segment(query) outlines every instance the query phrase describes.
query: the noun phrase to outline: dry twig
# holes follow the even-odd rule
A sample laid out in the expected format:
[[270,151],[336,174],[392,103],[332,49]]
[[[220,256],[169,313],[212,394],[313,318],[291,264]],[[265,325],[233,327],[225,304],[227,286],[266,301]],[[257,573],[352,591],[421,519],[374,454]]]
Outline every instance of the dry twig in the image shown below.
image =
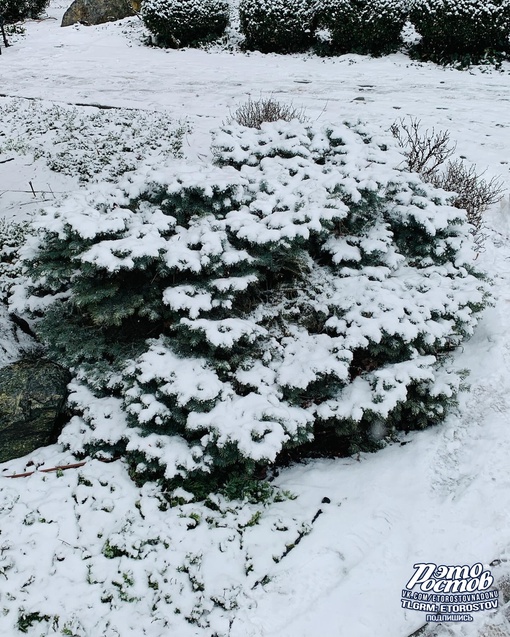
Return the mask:
[[450,143],[450,134],[446,131],[440,131],[436,133],[435,129],[422,131],[420,120],[411,118],[409,123],[402,119],[392,125],[390,130],[401,146],[407,159],[408,169],[412,172],[417,172],[427,181],[455,152],[456,145]]
[[401,119],[393,124],[390,130],[402,149],[407,163],[406,167],[409,171],[418,173],[424,181],[455,195],[450,204],[457,208],[466,210],[468,219],[478,233],[482,226],[483,214],[489,206],[500,201],[503,191],[503,185],[496,177],[488,181],[483,178],[484,173],[479,173],[474,165],[468,165],[462,159],[450,160],[457,146],[450,143],[450,135],[448,131],[422,130],[420,120],[410,118],[410,122]]

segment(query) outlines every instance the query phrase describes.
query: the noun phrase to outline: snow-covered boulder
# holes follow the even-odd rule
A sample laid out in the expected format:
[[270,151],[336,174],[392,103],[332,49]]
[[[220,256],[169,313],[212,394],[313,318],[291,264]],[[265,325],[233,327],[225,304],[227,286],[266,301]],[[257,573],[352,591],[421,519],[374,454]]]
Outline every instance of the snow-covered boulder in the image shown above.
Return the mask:
[[131,16],[135,14],[135,3],[130,0],[75,0],[64,14],[61,26],[64,27],[77,23],[93,25],[119,20]]
[[69,379],[68,372],[58,365],[49,361],[39,360],[23,360],[3,367],[0,371],[0,463],[24,455],[38,448],[55,442],[58,436],[59,420],[66,397],[66,390]]

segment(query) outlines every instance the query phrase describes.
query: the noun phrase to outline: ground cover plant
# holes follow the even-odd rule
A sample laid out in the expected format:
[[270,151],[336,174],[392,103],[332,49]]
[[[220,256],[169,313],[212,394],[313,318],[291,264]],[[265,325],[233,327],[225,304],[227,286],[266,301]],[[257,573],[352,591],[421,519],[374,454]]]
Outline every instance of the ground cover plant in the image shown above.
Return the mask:
[[314,27],[316,44],[315,48],[318,53],[324,55],[351,53],[381,55],[396,51],[402,44],[401,33],[407,18],[407,2],[403,0],[323,0],[317,4],[314,20]]
[[46,105],[40,101],[21,99],[0,100],[0,154],[12,153],[32,155],[34,159],[43,158],[51,170],[79,178],[83,182],[93,180],[111,180],[139,166],[140,162],[157,163],[180,155],[184,137],[190,127],[184,122],[177,122],[166,113],[121,109],[81,108],[65,105]]
[[216,39],[224,32],[229,22],[229,3],[225,0],[144,0],[142,7],[142,17],[145,24],[156,37],[156,43],[162,46],[176,48],[195,44]]
[[[37,547],[54,564],[51,590],[44,584],[48,569],[40,561],[31,559],[3,536],[0,572],[11,588],[7,610],[3,603],[1,621],[9,635],[86,636],[92,635],[134,637],[140,634],[140,616],[149,617],[150,637],[160,637],[169,631],[187,637],[203,633],[227,637],[237,610],[246,597],[245,591],[269,582],[269,573],[313,527],[312,518],[300,512],[291,495],[282,493],[256,502],[248,500],[234,502],[217,493],[204,503],[193,502],[189,494],[182,490],[171,497],[150,483],[139,489],[128,482],[120,464],[106,466],[97,473],[99,462],[80,470],[50,477],[49,483],[35,479],[28,490],[37,495],[31,511],[19,509],[11,484],[0,492],[0,507],[5,516],[17,523],[19,540],[32,551],[34,539],[45,535],[45,548]],[[74,523],[81,537],[71,547],[61,541],[58,530]],[[62,589],[69,580],[71,563],[80,595],[62,595]],[[72,509],[61,506],[67,492],[71,494]],[[51,506],[43,503],[49,493],[53,495]],[[76,608],[76,599],[88,601]]]
[[30,308],[51,354],[73,369],[78,379],[70,399],[78,413],[62,438],[75,453],[123,453],[138,480],[163,479],[167,484],[205,493],[235,478],[255,478],[285,450],[309,443],[322,431],[332,432],[347,453],[376,448],[399,429],[423,428],[443,420],[462,380],[444,364],[448,355],[471,333],[486,299],[484,283],[471,264],[471,239],[464,213],[446,204],[442,194],[415,175],[397,168],[403,157],[372,129],[363,125],[317,126],[294,121],[265,124],[258,130],[231,124],[217,133],[214,143],[215,166],[184,165],[173,171],[132,176],[112,189],[89,191],[47,211],[34,225],[39,234],[25,251],[26,283],[16,286],[15,306]]
[[463,66],[479,62],[485,58],[509,53],[510,49],[510,1],[504,0],[413,0],[410,9],[410,19],[422,38],[414,49],[414,54],[423,59],[443,63],[456,63]]

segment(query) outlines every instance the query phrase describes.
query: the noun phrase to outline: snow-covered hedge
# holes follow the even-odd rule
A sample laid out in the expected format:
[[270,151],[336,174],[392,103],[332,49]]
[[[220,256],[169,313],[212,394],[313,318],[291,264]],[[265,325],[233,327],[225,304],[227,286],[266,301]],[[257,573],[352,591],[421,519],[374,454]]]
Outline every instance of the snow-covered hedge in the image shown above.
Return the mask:
[[174,48],[195,44],[199,42],[212,40],[222,35],[229,22],[229,4],[227,0],[145,0],[142,4],[142,17],[145,24],[155,36],[158,44],[164,46]]
[[460,379],[445,363],[448,354],[471,334],[486,297],[485,285],[473,266],[469,229],[463,212],[448,205],[441,192],[396,167],[403,163],[394,141],[365,125],[307,125],[296,121],[263,124],[260,131],[232,124],[217,132],[213,147],[217,166],[183,165],[173,172],[150,172],[130,177],[115,188],[93,189],[48,210],[33,223],[38,234],[25,250],[26,283],[16,288],[15,304],[41,316],[38,327],[52,354],[74,368],[77,378],[70,399],[78,413],[62,436],[74,453],[86,453],[98,448],[125,452],[136,474],[145,477],[163,476],[173,483],[211,473],[210,488],[227,472],[245,475],[276,461],[281,450],[312,441],[317,432],[333,431],[350,451],[373,448],[397,430],[422,428],[441,421],[459,388]]
[[401,35],[407,16],[407,0],[322,0],[318,3],[315,19],[315,29],[316,51],[321,54],[356,53],[378,55],[386,54],[397,50],[402,44]]
[[313,0],[241,0],[239,8],[241,31],[245,37],[244,48],[258,50],[264,52],[276,52],[285,53],[301,51],[311,46],[312,38]]
[[418,55],[422,58],[442,62],[457,62],[464,63],[475,62],[485,56],[500,52],[508,52],[510,48],[510,0],[412,0],[410,17],[422,39],[417,48]]
[[0,15],[8,23],[16,22],[28,18],[37,18],[49,4],[49,0],[0,0]]

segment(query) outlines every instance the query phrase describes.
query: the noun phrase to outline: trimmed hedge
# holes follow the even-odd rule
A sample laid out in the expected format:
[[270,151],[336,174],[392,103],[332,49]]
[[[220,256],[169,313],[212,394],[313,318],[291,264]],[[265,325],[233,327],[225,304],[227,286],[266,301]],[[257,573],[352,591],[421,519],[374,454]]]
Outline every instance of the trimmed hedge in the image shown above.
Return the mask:
[[158,45],[174,48],[191,45],[201,42],[214,40],[223,34],[229,22],[229,3],[225,0],[145,0],[142,5],[142,17],[146,26],[156,37]]
[[7,23],[11,23],[23,20],[29,18],[37,18],[49,4],[49,0],[0,0],[0,16],[2,16]]
[[510,51],[510,0],[414,0],[411,7],[410,18],[422,39],[415,51],[418,57],[442,63],[447,62],[475,63],[487,55]]
[[265,52],[291,53],[305,50],[312,45],[313,0],[241,0],[239,9],[241,31],[245,37],[245,48]]
[[353,53],[379,55],[390,53],[398,49],[402,44],[401,33],[407,17],[407,5],[404,0],[322,0],[318,6],[315,18],[315,36],[317,53],[325,55],[343,53]]

